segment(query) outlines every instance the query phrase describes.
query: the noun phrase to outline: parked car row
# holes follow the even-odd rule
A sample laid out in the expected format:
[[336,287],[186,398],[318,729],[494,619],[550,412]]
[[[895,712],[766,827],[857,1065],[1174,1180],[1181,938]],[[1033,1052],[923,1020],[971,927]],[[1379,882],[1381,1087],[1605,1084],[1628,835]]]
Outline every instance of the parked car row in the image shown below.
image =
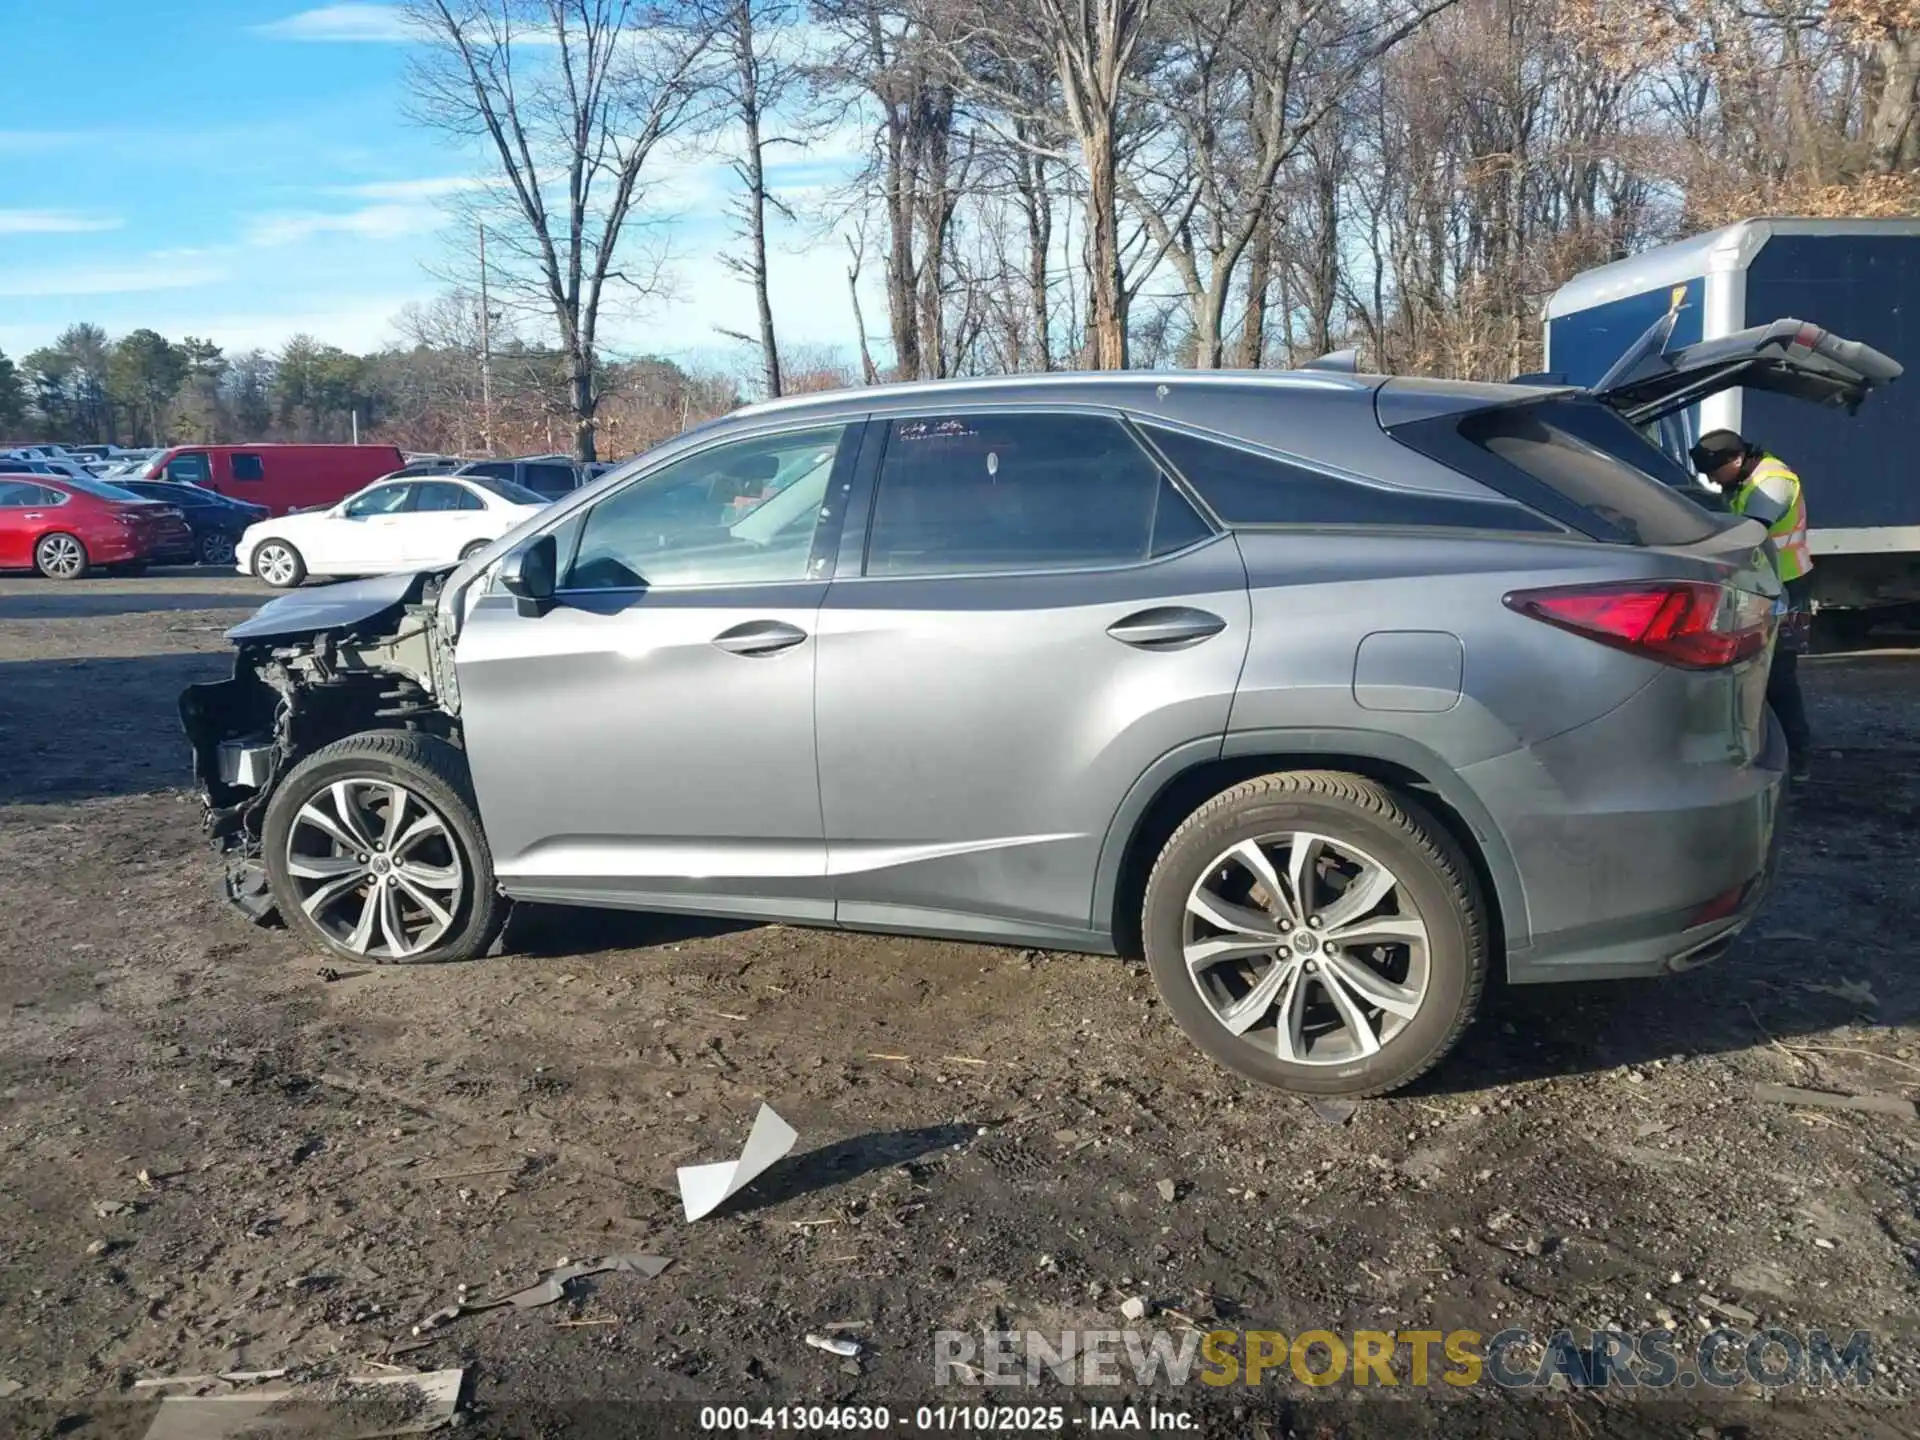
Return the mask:
[[[106,446],[68,447],[48,443],[18,446],[0,453],[0,478],[19,477],[18,503],[4,507],[20,537],[0,564],[28,566],[72,579],[94,568],[179,560],[236,567],[281,588],[297,585],[307,577],[376,574],[399,568],[450,565],[511,529],[526,513],[576,490],[612,467],[554,455],[467,461],[440,455],[406,455],[392,445],[267,444],[178,446],[133,453]],[[71,522],[78,510],[52,511],[82,496],[105,503],[103,484],[113,504],[155,503],[175,513],[189,533],[184,548],[175,537],[166,553],[135,553],[94,533],[89,540]]]

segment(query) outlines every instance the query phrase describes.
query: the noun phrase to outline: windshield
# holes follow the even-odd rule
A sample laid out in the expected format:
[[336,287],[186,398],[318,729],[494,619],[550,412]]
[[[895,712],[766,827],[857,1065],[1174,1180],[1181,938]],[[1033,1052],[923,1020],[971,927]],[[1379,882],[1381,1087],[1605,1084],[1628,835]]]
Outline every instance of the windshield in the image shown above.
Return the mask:
[[515,505],[543,506],[550,503],[548,497],[514,481],[484,474],[472,473],[458,477]]
[[143,496],[115,485],[93,478],[76,477],[63,477],[63,483],[78,491],[112,502],[142,504],[153,503]]

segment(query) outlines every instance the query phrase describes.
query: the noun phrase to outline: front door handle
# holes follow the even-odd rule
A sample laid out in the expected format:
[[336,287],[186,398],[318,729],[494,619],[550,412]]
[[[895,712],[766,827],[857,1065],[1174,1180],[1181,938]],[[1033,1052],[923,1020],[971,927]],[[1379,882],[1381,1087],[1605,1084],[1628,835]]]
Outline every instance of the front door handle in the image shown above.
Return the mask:
[[756,620],[734,626],[714,637],[712,643],[720,649],[743,656],[758,656],[774,654],[807,640],[807,632],[785,622],[769,620]]
[[1228,622],[1213,613],[1191,607],[1165,606],[1136,612],[1109,626],[1107,633],[1117,640],[1137,648],[1152,650],[1176,650],[1201,642],[1223,631]]

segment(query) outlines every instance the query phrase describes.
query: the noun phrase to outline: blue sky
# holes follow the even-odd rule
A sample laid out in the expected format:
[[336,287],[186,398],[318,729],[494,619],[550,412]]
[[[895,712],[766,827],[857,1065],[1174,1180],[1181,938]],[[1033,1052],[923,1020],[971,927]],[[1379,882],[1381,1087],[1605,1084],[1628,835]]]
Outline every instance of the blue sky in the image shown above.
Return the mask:
[[[16,358],[80,319],[119,334],[139,326],[212,338],[230,351],[276,346],[298,331],[360,351],[393,340],[393,312],[442,288],[427,267],[446,263],[455,240],[442,201],[485,170],[479,156],[403,118],[401,84],[407,48],[391,9],[373,2],[302,7],[298,0],[0,0],[7,75],[53,77],[50,83],[15,85],[0,117],[0,349]],[[731,181],[715,155],[683,149],[668,158],[658,203],[678,218],[669,228],[671,296],[618,316],[609,334],[613,348],[724,361],[740,356],[717,328],[753,329],[750,293],[714,259],[728,240],[720,213]],[[854,339],[841,239],[782,225],[771,262],[782,342],[849,349]],[[844,175],[859,137],[844,132],[810,155],[791,159],[781,176],[798,191]],[[876,297],[863,299],[869,318],[885,313]]]

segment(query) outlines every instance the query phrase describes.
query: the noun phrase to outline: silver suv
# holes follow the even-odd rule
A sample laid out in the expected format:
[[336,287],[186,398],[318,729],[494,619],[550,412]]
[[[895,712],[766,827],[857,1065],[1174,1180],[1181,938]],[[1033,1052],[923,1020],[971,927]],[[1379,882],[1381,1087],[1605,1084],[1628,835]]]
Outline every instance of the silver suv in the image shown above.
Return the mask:
[[315,948],[360,961],[460,961],[489,949],[513,900],[680,911],[1090,951],[1143,952],[1171,1012],[1195,1043],[1244,1077],[1308,1093],[1361,1095],[1402,1085],[1443,1057],[1469,1022],[1491,964],[1518,982],[1658,974],[1717,956],[1755,912],[1771,870],[1785,749],[1763,703],[1778,591],[1759,524],[1708,509],[1636,427],[1732,382],[1854,405],[1897,365],[1796,322],[1669,354],[1657,333],[1604,393],[1336,373],[1056,375],[884,387],[763,403],[686,435],[563,499],[451,573],[389,576],[276,599],[238,628],[235,678],[189,689],[181,705],[233,899],[259,920],[277,915]]

